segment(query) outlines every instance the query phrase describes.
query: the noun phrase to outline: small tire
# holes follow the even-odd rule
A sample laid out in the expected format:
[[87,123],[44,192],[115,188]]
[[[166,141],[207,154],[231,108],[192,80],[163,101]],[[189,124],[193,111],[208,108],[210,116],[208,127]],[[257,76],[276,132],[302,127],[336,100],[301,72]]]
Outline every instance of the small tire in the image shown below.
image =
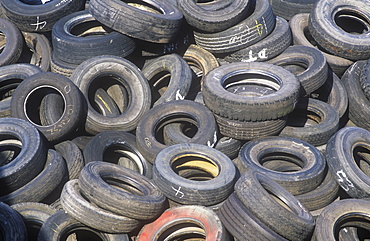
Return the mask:
[[14,22],[21,31],[30,32],[46,32],[51,31],[53,26],[60,18],[69,14],[73,12],[81,10],[84,6],[86,0],[70,0],[72,1],[56,0],[50,1],[44,4],[37,5],[27,4],[20,0],[12,1],[14,0],[5,0],[1,2],[3,9],[4,14],[10,21]]
[[[105,209],[126,217],[141,220],[148,220],[159,216],[164,209],[166,200],[165,196],[160,191],[153,183],[150,179],[132,170],[111,163],[94,161],[86,164],[79,177],[79,183],[83,194],[92,202]],[[114,184],[122,188],[122,189],[114,187]],[[104,179],[110,181],[104,181]]]
[[[87,116],[85,126],[87,132],[94,135],[100,132],[108,130],[131,131],[135,129],[138,123],[145,113],[149,110],[151,102],[151,94],[148,82],[140,70],[132,62],[120,57],[107,55],[103,55],[88,59],[78,66],[73,73],[71,79],[81,91],[85,98],[88,106]],[[128,96],[130,104],[122,103],[117,106],[120,108],[121,114],[115,117],[106,117],[97,112],[93,107],[91,103],[91,96],[95,96],[95,91],[99,88],[107,89],[113,86],[122,86],[125,90]],[[122,100],[116,100],[116,102],[122,102]]]
[[302,86],[301,95],[305,96],[316,90],[324,84],[328,77],[328,66],[325,57],[322,52],[313,47],[301,46],[296,45],[288,47],[284,52],[275,58],[268,61],[270,63],[287,68],[289,66],[298,66],[303,68],[303,72],[300,70],[296,72],[294,71],[291,73],[295,74]]
[[[273,64],[252,62],[250,63],[234,63],[223,65],[213,70],[206,75],[204,79],[202,92],[205,105],[216,114],[226,118],[244,121],[261,121],[275,119],[282,117],[290,113],[294,109],[300,93],[299,91],[300,85],[297,79],[293,74],[279,66],[271,65]],[[249,93],[247,89],[245,94],[235,94],[226,90],[234,86],[243,85],[245,82],[246,87],[252,86]],[[253,88],[253,83],[258,85],[259,81],[264,89],[256,93]],[[251,79],[251,82],[238,81],[237,75],[242,77]]]
[[335,177],[336,180],[343,190],[350,196],[354,198],[365,198],[370,197],[369,187],[370,185],[370,178],[362,170],[360,164],[361,156],[358,155],[362,148],[368,149],[370,140],[370,132],[364,129],[357,127],[344,127],[331,137],[327,144],[326,153],[326,157],[329,169]]
[[23,37],[21,32],[20,31],[16,26],[16,25],[6,19],[2,18],[0,18],[0,30],[5,39],[5,46],[2,46],[2,50],[0,56],[0,66],[5,66],[7,65],[16,63],[19,58],[21,55],[22,50],[24,43]]
[[[289,240],[294,240],[299,241],[306,240],[310,240],[312,234],[315,226],[315,222],[312,216],[302,205],[296,198],[285,189],[274,181],[261,173],[254,171],[246,171],[235,184],[235,193],[241,201],[249,210],[254,215],[275,232]],[[273,196],[277,197],[280,201],[275,200]],[[286,204],[289,208],[285,208]]]
[[309,17],[308,26],[311,35],[320,46],[327,51],[335,55],[352,60],[362,60],[370,58],[370,46],[366,43],[370,40],[366,32],[370,31],[369,24],[370,11],[368,9],[368,5],[370,1],[357,0],[353,1],[343,0],[338,0],[334,2],[329,0],[323,0],[315,3]]
[[[219,151],[207,146],[191,143],[182,143],[170,146],[162,150],[156,157],[153,168],[153,181],[166,197],[178,203],[190,205],[197,205],[210,206],[224,201],[230,194],[233,190],[233,187],[236,180],[236,168],[230,159],[225,155]],[[194,177],[186,175],[186,172],[191,170],[201,172]]]
[[135,171],[149,178],[152,178],[153,171],[152,170],[152,164],[147,161],[142,155],[137,148],[136,140],[135,136],[127,132],[119,131],[104,131],[94,136],[87,144],[83,151],[84,157],[86,164],[90,162],[97,161],[102,161],[114,163],[125,167]]
[[135,47],[135,43],[133,39],[125,35],[109,29],[96,21],[89,12],[88,10],[81,11],[72,13],[58,20],[54,25],[52,31],[52,38],[53,48],[55,53],[61,61],[73,64],[80,64],[84,61],[90,58],[101,55],[114,55],[122,57],[126,57],[134,51]]
[[[325,169],[326,165],[324,156],[313,146],[305,142],[298,139],[287,137],[267,137],[255,140],[245,143],[240,150],[238,158],[247,170],[255,170],[264,174],[278,183],[295,196],[313,190],[324,180],[325,174]],[[301,168],[296,171],[287,172],[279,171],[266,167],[269,161],[275,161],[280,160],[289,163],[293,163]]]
[[112,234],[98,231],[94,229],[88,227],[72,217],[63,210],[59,210],[48,218],[44,223],[40,229],[38,237],[38,241],[58,241],[63,239],[67,240],[67,237],[74,233],[80,234],[82,238],[86,239],[90,239],[96,237],[103,241],[128,241],[130,240],[127,234]]
[[166,102],[151,108],[140,121],[136,130],[136,141],[139,150],[142,154],[150,163],[154,163],[156,155],[162,150],[167,147],[157,133],[167,124],[180,121],[184,121],[193,123],[197,126],[198,130],[194,136],[187,141],[190,143],[194,143],[206,145],[213,147],[216,144],[218,131],[216,122],[212,113],[204,105],[188,100],[176,100],[172,101]]
[[129,4],[127,0],[123,1],[105,0],[90,0],[89,10],[93,17],[103,24],[117,31],[137,39],[158,43],[166,43],[171,42],[179,30],[183,16],[181,12],[176,7],[171,4],[168,4],[167,1],[161,0],[152,1],[146,0],[141,3],[133,3]]
[[103,209],[91,203],[81,195],[81,190],[79,186],[79,180],[76,179],[68,181],[64,186],[61,195],[61,203],[64,210],[70,215],[79,221],[87,226],[103,232],[112,233],[128,233],[135,229],[135,228],[139,227],[140,221],[138,220],[128,218],[124,216],[118,215]]
[[[49,141],[54,142],[65,140],[71,136],[79,128],[82,121],[86,117],[85,103],[82,94],[74,83],[66,77],[59,74],[48,72],[44,72],[29,77],[22,81],[13,94],[11,105],[11,116],[27,120],[35,126],[42,132]],[[49,125],[42,125],[41,119],[45,116],[37,110],[35,110],[35,106],[40,107],[44,97],[48,95],[50,92],[54,93],[63,98],[62,106],[60,106],[61,114],[57,121]],[[55,105],[46,104],[46,108],[51,108],[56,107]]]

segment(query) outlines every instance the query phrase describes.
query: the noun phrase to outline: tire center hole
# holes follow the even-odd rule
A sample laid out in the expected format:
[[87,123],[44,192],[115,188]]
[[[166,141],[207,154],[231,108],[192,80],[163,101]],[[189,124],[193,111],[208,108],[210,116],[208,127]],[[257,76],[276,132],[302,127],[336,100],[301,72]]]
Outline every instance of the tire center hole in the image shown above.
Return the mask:
[[93,109],[100,114],[104,116],[115,117],[120,115],[125,112],[130,105],[131,90],[126,81],[122,78],[116,75],[106,73],[96,77],[93,80],[89,87],[88,100]]
[[148,4],[144,1],[140,0],[131,0],[129,1],[123,1],[125,2],[130,6],[137,8],[141,10],[157,14],[163,14],[164,12],[163,10],[158,8],[155,6]]
[[143,196],[145,195],[142,189],[141,191],[135,184],[130,182],[130,180],[124,181],[126,180],[122,180],[112,177],[103,175],[101,175],[101,176],[104,181],[113,187],[122,191],[130,193],[134,195]]
[[370,31],[370,20],[363,14],[359,11],[352,9],[345,9],[343,10],[339,10],[334,16],[334,20],[337,25],[338,26],[343,30],[348,33],[357,35],[366,33],[366,32]]
[[177,223],[169,227],[165,227],[162,229],[166,229],[161,232],[156,240],[161,241],[181,241],[179,240],[188,241],[201,241],[206,240],[206,232],[202,226],[195,223],[191,220],[182,220],[182,223]]
[[23,80],[24,79],[16,78],[11,78],[1,81],[0,92],[0,101],[2,101],[8,98],[10,98],[17,87]]
[[2,166],[6,165],[12,161],[18,156],[22,149],[22,142],[17,137],[10,135],[6,135],[2,134],[0,137],[0,166]]
[[295,155],[290,153],[280,152],[271,152],[273,153],[269,153],[262,155],[259,159],[259,163],[264,167],[270,170],[276,171],[279,172],[294,172],[302,170],[304,166],[304,161]]
[[158,73],[156,73],[153,77],[149,77],[148,79],[151,87],[152,99],[152,103],[155,103],[164,93],[167,89],[170,82],[171,77],[171,73],[168,71],[162,71]]
[[106,239],[104,238],[99,234],[100,233],[88,227],[78,227],[76,228],[71,228],[70,230],[66,230],[62,235],[61,233],[60,240],[63,241],[72,241],[76,240],[80,241],[102,241]]
[[353,154],[354,159],[357,165],[361,170],[364,174],[370,177],[370,147],[365,144],[363,145],[357,145],[354,147]]
[[84,37],[101,36],[105,35],[113,31],[113,30],[103,25],[99,22],[95,20],[89,20],[91,21],[87,21],[80,23],[76,24],[75,26],[71,26],[71,29],[68,31],[73,35],[79,37]]
[[225,79],[221,82],[223,82],[223,87],[228,91],[234,94],[239,95],[253,97],[259,97],[271,94],[279,90],[281,82],[277,76],[272,76],[267,73],[253,73],[249,73],[235,74],[231,76],[225,76]]
[[[64,114],[66,105],[65,100],[63,96],[59,90],[52,86],[39,86],[31,91],[27,96],[25,102],[24,111],[28,120],[35,125],[42,126],[49,126],[59,121]],[[53,111],[53,114],[48,112]],[[46,118],[47,115],[51,118]]]
[[195,136],[198,130],[198,122],[192,117],[188,115],[184,114],[174,114],[176,115],[171,115],[160,120],[155,126],[154,131],[156,140],[162,144],[166,145],[165,140],[165,128],[167,125],[171,125],[173,124],[180,128],[179,130],[188,138],[191,138]]
[[293,111],[288,117],[287,126],[298,127],[309,127],[317,125],[321,123],[323,118],[316,113],[312,111],[302,111],[300,108],[299,110]]
[[6,37],[4,33],[2,32],[0,32],[0,53],[2,53],[6,45]]
[[209,159],[203,156],[195,154],[187,154],[185,155],[181,155],[175,158],[172,162],[171,167],[174,172],[178,175],[185,178],[190,180],[201,181],[211,180],[219,175],[220,169],[216,163]]
[[278,65],[289,71],[295,75],[297,76],[305,72],[308,68],[308,64],[306,62],[302,61],[289,61],[289,63],[285,63],[280,65],[280,64]]
[[144,172],[142,163],[141,162],[140,157],[132,150],[126,146],[121,144],[114,144],[106,148],[103,154],[103,161],[113,163],[127,168],[137,172],[141,174]]
[[336,240],[340,240],[339,237],[340,230],[342,230],[348,227],[357,228],[356,232],[358,236],[359,240],[367,240],[368,237],[369,239],[370,229],[370,218],[368,214],[355,212],[351,212],[343,215],[344,216],[339,217],[334,226],[334,233]]

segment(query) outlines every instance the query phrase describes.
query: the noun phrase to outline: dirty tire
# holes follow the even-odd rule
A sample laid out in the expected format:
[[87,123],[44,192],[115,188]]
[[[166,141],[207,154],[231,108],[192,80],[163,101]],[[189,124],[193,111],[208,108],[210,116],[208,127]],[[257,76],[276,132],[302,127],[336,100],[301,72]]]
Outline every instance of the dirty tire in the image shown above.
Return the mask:
[[[182,143],[170,146],[162,150],[156,157],[153,168],[153,180],[156,185],[164,194],[168,198],[174,201],[182,204],[210,206],[224,201],[230,194],[233,190],[233,187],[236,180],[236,168],[230,159],[225,155],[219,151],[207,146],[191,143]],[[198,177],[187,177],[186,170],[201,171]],[[203,177],[206,179],[201,179]]]
[[[295,76],[290,72],[281,67],[266,63],[259,63],[254,62],[250,63],[233,63],[226,65],[222,65],[208,73],[204,80],[202,92],[205,105],[216,114],[230,119],[234,119],[242,121],[256,121],[276,119],[284,116],[290,113],[294,108],[298,100],[300,84]],[[226,89],[233,85],[244,84],[237,80],[239,75],[247,78],[257,78],[257,80],[251,80],[251,84],[258,84],[260,82],[269,94],[256,93],[251,90],[252,93],[248,93],[241,95],[230,92]],[[246,83],[247,88],[249,83]]]
[[[166,198],[153,183],[152,180],[132,170],[115,164],[103,162],[88,162],[82,171],[79,178],[79,183],[83,194],[92,202],[103,208],[118,214],[131,218],[142,220],[152,219],[159,216],[164,209]],[[114,185],[120,186],[123,190],[114,187]]]
[[[241,162],[247,170],[255,170],[264,174],[278,183],[295,196],[308,191],[314,190],[323,180],[325,176],[325,169],[326,165],[324,156],[313,146],[305,142],[298,139],[287,137],[267,137],[251,141],[243,145],[239,153],[239,158]],[[278,171],[267,167],[269,161],[277,161],[279,160],[288,163],[293,163],[302,168],[291,172]]]
[[141,4],[137,4],[133,3],[129,4],[125,1],[103,0],[90,0],[89,10],[93,17],[103,24],[117,31],[132,37],[150,42],[161,43],[168,43],[175,37],[180,27],[183,16],[181,12],[176,7],[171,4],[167,4],[167,1],[162,0],[152,1],[146,0]]
[[61,195],[61,203],[65,211],[70,215],[79,221],[87,226],[103,232],[112,233],[128,233],[139,226],[140,221],[133,219],[128,218],[124,216],[118,215],[98,207],[91,203],[81,195],[81,190],[79,186],[79,180],[76,179],[68,181],[64,186]]
[[[235,193],[241,201],[257,219],[264,223],[275,232],[289,240],[310,240],[313,231],[315,226],[315,222],[312,216],[302,205],[296,198],[285,189],[274,181],[261,173],[254,171],[247,171],[240,178],[235,185]],[[270,192],[282,202],[290,208],[288,209],[272,197]]]
[[139,123],[136,132],[136,140],[138,148],[141,153],[149,162],[154,163],[155,158],[158,153],[167,146],[158,136],[157,132],[158,132],[167,124],[181,121],[190,122],[197,126],[198,130],[194,136],[187,141],[190,143],[194,143],[206,145],[213,147],[216,143],[218,134],[217,125],[213,115],[204,105],[188,100],[174,100],[156,106],[149,110]]

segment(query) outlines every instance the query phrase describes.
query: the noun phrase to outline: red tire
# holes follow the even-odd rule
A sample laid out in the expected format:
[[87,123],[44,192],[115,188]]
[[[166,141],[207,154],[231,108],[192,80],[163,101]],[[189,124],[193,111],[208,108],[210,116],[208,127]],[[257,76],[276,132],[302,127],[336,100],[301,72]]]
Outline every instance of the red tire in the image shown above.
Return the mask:
[[205,241],[218,241],[227,240],[227,235],[226,230],[219,219],[215,212],[208,208],[203,206],[189,205],[184,205],[168,209],[158,218],[153,222],[146,225],[142,228],[135,241],[142,241],[163,240],[167,237],[176,238],[180,238],[185,236],[188,238],[204,238]]

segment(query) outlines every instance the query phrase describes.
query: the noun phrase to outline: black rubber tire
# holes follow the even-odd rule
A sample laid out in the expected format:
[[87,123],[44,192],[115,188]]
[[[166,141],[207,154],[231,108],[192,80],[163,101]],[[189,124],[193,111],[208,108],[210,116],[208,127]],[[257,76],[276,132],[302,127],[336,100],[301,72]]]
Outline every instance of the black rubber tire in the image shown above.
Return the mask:
[[[369,40],[369,36],[365,33],[370,30],[369,23],[370,10],[368,8],[369,1],[357,0],[339,0],[334,2],[329,0],[323,0],[315,3],[309,17],[308,26],[310,32],[312,36],[319,45],[327,51],[335,55],[352,60],[362,60],[370,58],[370,47],[367,43]],[[356,29],[358,27],[361,29]]]
[[313,7],[313,6],[317,0],[290,0],[286,1],[282,0],[269,0],[270,3],[272,7],[273,11],[275,15],[283,18],[289,21],[294,15],[302,13],[310,13]]
[[[226,155],[219,151],[210,147],[203,145],[191,143],[182,143],[170,146],[162,150],[156,157],[153,167],[153,181],[166,197],[178,203],[189,205],[197,205],[210,206],[222,202],[232,193],[236,178],[236,169],[232,161]],[[185,176],[187,170],[200,171],[205,172],[200,175],[199,179]]]
[[294,241],[310,240],[313,231],[315,226],[315,222],[312,216],[302,205],[296,198],[285,189],[274,181],[261,173],[252,170],[244,173],[238,180],[235,185],[235,192],[239,199],[254,216],[264,223],[275,232],[289,240]]
[[61,195],[61,203],[64,210],[71,216],[87,226],[103,232],[112,233],[128,233],[138,227],[142,223],[138,220],[132,219],[127,217],[115,214],[99,207],[95,205],[81,195],[81,190],[79,186],[79,180],[75,179],[67,182],[64,186]]
[[357,127],[344,127],[337,132],[327,143],[326,156],[327,161],[330,171],[332,172],[341,188],[350,196],[354,198],[365,198],[370,197],[369,187],[370,185],[370,177],[364,173],[359,165],[360,159],[358,153],[362,148],[369,149],[370,136],[370,132],[364,129]]
[[322,208],[324,208],[334,201],[339,195],[339,190],[340,188],[333,175],[330,171],[327,170],[326,176],[324,180],[322,182],[317,188],[313,190],[299,195],[295,195],[295,196],[307,210],[312,211],[318,210]]
[[50,67],[52,48],[51,44],[48,38],[43,34],[27,32],[22,32],[25,42],[22,53],[17,62],[18,63],[28,63],[36,66],[40,68],[44,71],[50,71]]
[[299,101],[294,111],[288,115],[288,121],[286,126],[282,130],[279,135],[284,136],[296,138],[302,140],[311,144],[315,146],[325,145],[330,138],[330,137],[336,133],[339,128],[339,116],[337,111],[328,104],[322,101],[316,99],[308,98],[304,98]]
[[209,208],[198,205],[185,205],[187,206],[176,207],[167,209],[160,217],[153,222],[146,225],[141,229],[135,241],[156,240],[161,240],[169,236],[174,240],[209,240],[216,241],[229,240],[228,233],[225,229],[216,213]]
[[222,136],[217,142],[214,148],[220,151],[230,158],[231,159],[233,159],[237,157],[243,142],[237,139],[232,138],[224,136]]
[[[342,228],[351,227],[359,227],[364,228],[368,231],[370,230],[368,222],[368,217],[369,213],[370,203],[368,200],[350,199],[346,199],[344,200],[336,201],[324,209],[320,215],[316,220],[316,225],[314,235],[314,240],[319,241],[334,240],[338,238],[339,233]],[[354,238],[353,236],[353,240],[359,240]]]
[[0,47],[2,50],[0,54],[0,66],[5,66],[10,64],[14,64],[19,58],[21,54],[24,43],[23,37],[21,32],[20,31],[16,26],[16,25],[6,19],[0,18],[0,30],[2,34],[2,38],[4,38],[4,45]]
[[[177,33],[171,41],[167,43],[156,43],[142,40],[138,39],[134,39],[136,43],[137,49],[141,50],[140,56],[146,57],[161,56],[167,54],[175,53],[180,54],[184,52],[189,45],[189,44],[193,42],[193,32],[192,27],[188,25],[186,21],[183,21]],[[129,56],[130,57],[133,55]]]
[[152,61],[143,68],[142,71],[143,74],[149,82],[151,87],[152,99],[153,106],[169,101],[174,100],[183,100],[187,95],[191,85],[192,81],[192,73],[190,68],[186,61],[178,54],[169,54],[157,58]]
[[219,116],[219,115],[215,114],[215,118],[219,128],[221,134],[226,136],[240,140],[251,140],[263,137],[269,136],[273,136],[278,135],[281,131],[286,126],[287,120],[286,116],[277,119],[264,121],[244,121],[234,120]]
[[324,84],[318,89],[310,94],[310,98],[318,99],[327,103],[335,109],[339,115],[339,118],[345,117],[345,113],[347,112],[348,106],[348,97],[347,92],[342,82],[336,74],[330,70],[329,69],[329,74],[328,78]]
[[0,118],[0,136],[4,139],[20,141],[22,148],[20,153],[10,162],[0,167],[0,182],[2,187],[0,190],[0,195],[2,196],[18,189],[26,184],[38,175],[42,170],[45,164],[47,156],[47,152],[44,141],[40,135],[39,131],[31,124],[25,120],[14,118]]
[[40,202],[57,188],[57,187],[67,175],[68,173],[67,167],[65,161],[60,154],[53,150],[49,148],[47,160],[44,168],[38,175],[23,186],[9,194],[0,197],[0,201],[8,204],[9,205],[26,202]]
[[133,39],[125,35],[112,30],[99,23],[89,12],[87,9],[83,11],[75,12],[60,19],[54,24],[52,31],[52,41],[54,50],[59,59],[65,62],[75,64],[79,64],[90,58],[101,55],[114,55],[122,57],[126,57],[134,51],[135,47],[135,43]]
[[38,233],[42,225],[50,216],[54,214],[57,210],[50,207],[49,205],[41,203],[35,202],[24,202],[26,203],[22,203],[16,204],[11,206],[11,208],[19,213],[22,217],[27,229],[27,233],[28,239],[26,239],[30,241],[37,240]]
[[363,92],[367,99],[370,100],[370,62],[368,59],[365,65],[364,65],[360,75],[359,81],[361,85]]
[[[145,220],[152,219],[159,216],[161,212],[163,212],[166,202],[166,198],[154,184],[150,179],[130,169],[111,163],[97,161],[86,164],[79,177],[79,183],[83,194],[92,202],[105,209],[124,216],[140,220]],[[115,185],[121,187],[116,189]]]
[[84,151],[85,148],[88,143],[93,137],[94,136],[86,135],[81,135],[77,137],[76,137],[73,139],[71,141],[78,146],[81,151]]
[[193,78],[192,83],[190,90],[186,99],[193,100],[195,101],[197,99],[197,95],[201,92],[201,86],[205,75],[209,72],[215,68],[219,66],[218,61],[214,55],[208,51],[194,44],[190,44],[184,53],[182,57],[185,59],[192,70],[193,74]]
[[[324,180],[326,163],[323,155],[313,146],[305,142],[298,139],[287,137],[267,137],[251,141],[243,145],[240,150],[238,158],[246,170],[255,170],[264,174],[278,183],[295,196],[315,189]],[[272,160],[280,160],[284,162],[291,163],[301,167],[296,171],[287,172],[270,169],[265,166],[267,162]]]
[[166,43],[171,42],[176,35],[180,27],[183,16],[181,12],[174,6],[163,0],[149,1],[151,0],[145,0],[139,3],[134,3],[128,4],[129,1],[99,0],[90,0],[89,12],[101,23],[117,31],[132,37],[150,42],[161,43]]
[[50,66],[51,72],[60,74],[66,76],[67,78],[71,78],[72,74],[74,71],[78,66],[77,64],[72,64],[61,61],[54,51],[53,51],[51,55]]
[[[81,93],[75,84],[70,80],[64,76],[59,74],[48,72],[44,72],[29,77],[22,81],[13,93],[11,105],[11,116],[26,120],[32,123],[50,141],[53,142],[61,141],[71,137],[80,126],[86,115],[85,102]],[[50,125],[44,126],[42,125],[41,121],[43,113],[38,113],[38,110],[35,111],[35,106],[41,106],[42,99],[50,93],[50,92],[55,93],[63,97],[64,106],[61,108],[62,114],[57,121]],[[55,105],[46,104],[46,108],[53,108]]]
[[202,78],[212,70],[217,67],[219,67],[219,64],[216,58],[213,54],[197,45],[193,44],[191,44],[186,50],[182,57],[186,60],[189,66],[197,68],[201,71]]
[[353,62],[353,61],[331,54],[323,50],[316,42],[311,35],[308,28],[308,24],[309,14],[307,13],[298,14],[293,16],[289,22],[293,37],[293,45],[302,45],[311,47],[315,47],[321,50],[326,58],[327,62],[334,72],[340,77],[342,76],[345,71]]
[[102,161],[109,162],[123,166],[139,173],[149,178],[152,178],[153,171],[152,170],[152,164],[147,161],[142,155],[137,148],[136,139],[134,135],[127,132],[119,131],[104,131],[94,136],[87,144],[83,152],[86,164],[90,162],[97,161]]
[[294,71],[291,73],[295,74],[302,86],[301,93],[302,96],[305,96],[316,90],[323,85],[328,78],[328,67],[325,56],[324,57],[323,53],[315,48],[306,46],[290,46],[281,54],[268,62],[282,67],[286,67],[289,71],[289,66],[298,66],[302,68],[303,72],[300,70],[296,72]]
[[347,69],[341,79],[344,86],[347,92],[348,98],[348,116],[351,121],[357,126],[365,129],[370,130],[370,102],[366,97],[359,81],[362,70],[366,63],[366,61],[357,61]]
[[[86,131],[91,134],[96,134],[103,131],[108,130],[131,131],[135,129],[138,123],[145,113],[149,110],[151,103],[151,94],[148,82],[140,70],[134,64],[127,60],[116,56],[108,56],[104,55],[88,59],[78,66],[73,73],[71,79],[79,88],[85,97],[88,107],[88,111],[85,126]],[[106,117],[97,112],[91,105],[91,97],[98,88],[107,89],[113,85],[123,86],[126,91],[129,99],[129,104],[125,103],[118,105],[121,111],[121,115],[114,117]]]
[[221,221],[226,228],[235,239],[235,240],[264,241],[269,241],[273,240],[278,241],[287,241],[287,240],[273,231],[267,226],[253,215],[244,205],[239,199],[235,193],[232,193],[227,199],[221,207],[218,214]]
[[229,54],[223,58],[228,62],[259,62],[266,61],[275,57],[279,55],[291,45],[292,41],[292,36],[289,24],[285,19],[276,16],[276,24],[272,32],[263,39],[252,45]]
[[156,106],[149,110],[140,121],[136,130],[136,140],[138,149],[142,154],[150,163],[154,163],[156,155],[163,149],[167,147],[161,139],[160,135],[161,129],[167,124],[181,121],[190,122],[197,126],[198,129],[195,135],[186,142],[201,144],[210,146],[214,146],[217,141],[217,133],[218,135],[217,125],[213,115],[204,105],[188,100],[174,100]]
[[81,237],[82,240],[86,239],[85,240],[93,238],[103,241],[130,241],[128,234],[112,234],[98,231],[94,229],[88,227],[77,220],[73,218],[63,210],[59,210],[48,218],[42,226],[39,233],[38,241],[54,241],[67,240],[67,237],[74,233]]
[[21,215],[9,206],[7,204],[0,202],[0,227],[2,231],[1,233],[2,235],[2,240],[23,241],[29,240],[27,238],[27,231],[26,226],[23,220]]
[[260,41],[272,32],[275,26],[275,22],[276,18],[268,1],[269,0],[249,0],[249,10],[246,18],[237,24],[225,30],[214,33],[209,33],[194,31],[194,39],[197,45],[214,54],[221,54],[230,53],[241,49],[247,47]]
[[[204,4],[192,1],[182,0],[178,0],[177,5],[178,9],[183,13],[184,17],[188,24],[192,26],[198,31],[213,32],[217,32],[225,30],[237,24],[241,21],[247,17],[249,5],[249,0],[242,0],[230,1],[222,7],[217,7],[218,3],[213,1],[207,3],[207,8],[202,7]],[[215,9],[209,9],[212,5],[218,8]]]
[[76,179],[80,176],[79,175],[85,164],[84,162],[84,158],[82,152],[76,144],[71,141],[67,140],[66,140],[55,145],[54,147],[57,152],[63,157],[66,163],[68,170],[68,178],[69,180]]
[[67,15],[73,12],[83,9],[86,0],[73,0],[69,1],[57,0],[50,1],[44,4],[39,5],[35,5],[27,4],[19,0],[14,1],[12,0],[5,0],[0,3],[2,4],[4,15],[12,22],[22,31],[29,32],[47,32],[51,30],[56,21],[62,17]]
[[[202,91],[205,104],[208,108],[216,114],[230,119],[234,119],[242,121],[258,121],[276,119],[284,116],[290,113],[295,107],[298,100],[300,84],[295,76],[290,72],[281,67],[266,63],[250,62],[252,63],[233,63],[216,68],[207,74],[204,79]],[[238,87],[238,83],[243,88],[243,84],[251,86],[251,90],[236,95],[226,89],[234,86]],[[258,92],[254,91],[253,84],[260,85],[265,88]],[[239,80],[236,76],[243,76],[243,80]],[[270,93],[265,95],[263,90]]]
[[19,83],[28,77],[43,71],[41,69],[33,65],[29,64],[13,64],[9,65],[0,67],[0,95],[1,99],[0,104],[0,118],[6,117],[10,117],[10,109],[12,94],[19,84]]
[[98,88],[96,92],[94,98],[94,102],[90,104],[95,104],[96,106],[97,111],[103,115],[104,116],[110,117],[114,117],[120,115],[120,111],[116,103],[113,98],[109,95],[107,91],[101,88]]

